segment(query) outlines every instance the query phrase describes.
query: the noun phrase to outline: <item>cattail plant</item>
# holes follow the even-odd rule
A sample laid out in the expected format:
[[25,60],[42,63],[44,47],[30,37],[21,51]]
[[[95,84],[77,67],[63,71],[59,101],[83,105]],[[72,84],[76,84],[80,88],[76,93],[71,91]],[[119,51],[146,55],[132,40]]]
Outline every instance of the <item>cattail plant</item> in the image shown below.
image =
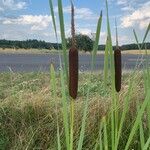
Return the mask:
[[117,24],[115,19],[116,29],[116,48],[114,52],[114,57],[115,71],[115,87],[117,92],[120,92],[121,88],[121,84],[122,72],[122,67],[121,54],[121,50],[118,45],[120,45],[118,43],[118,39]]
[[71,27],[72,39],[72,43],[71,47],[69,51],[69,92],[70,96],[74,99],[76,99],[77,95],[78,87],[78,51],[76,47],[75,34],[75,30],[74,15],[74,6],[72,2],[71,7]]

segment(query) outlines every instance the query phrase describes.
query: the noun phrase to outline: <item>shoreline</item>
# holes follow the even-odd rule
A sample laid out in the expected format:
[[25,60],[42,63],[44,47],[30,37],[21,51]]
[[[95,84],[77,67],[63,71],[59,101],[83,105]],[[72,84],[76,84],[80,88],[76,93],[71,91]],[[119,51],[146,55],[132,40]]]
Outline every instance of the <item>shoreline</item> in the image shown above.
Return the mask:
[[[59,52],[58,50],[54,50],[38,49],[27,49],[29,50],[21,49],[16,50],[14,49],[8,49],[2,50],[4,49],[0,48],[0,54],[58,54]],[[145,54],[145,50],[140,50],[142,51],[136,50],[126,50],[121,52],[123,53],[121,54],[127,54],[138,55]],[[78,53],[82,55],[83,54],[88,55],[92,54],[90,52],[86,52],[81,51]],[[104,51],[98,51],[97,54],[104,54]],[[146,50],[148,51],[148,55],[150,55],[150,49]]]

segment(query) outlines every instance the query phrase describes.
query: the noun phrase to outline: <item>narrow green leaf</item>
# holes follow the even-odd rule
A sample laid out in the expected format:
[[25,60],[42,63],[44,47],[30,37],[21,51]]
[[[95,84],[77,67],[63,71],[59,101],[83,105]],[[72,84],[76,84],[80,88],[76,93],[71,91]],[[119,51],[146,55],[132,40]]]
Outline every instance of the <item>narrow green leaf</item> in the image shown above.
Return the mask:
[[[131,97],[133,84],[134,81],[132,77],[130,81],[129,84],[130,82],[129,87],[127,93],[127,97],[126,97],[123,110],[121,118],[118,132],[118,136],[116,141],[114,150],[117,150],[118,148],[119,141],[121,136],[122,131],[124,122],[126,117],[126,115],[129,109],[129,102]],[[134,78],[134,73],[133,76]]]
[[144,45],[144,44],[150,30],[150,22],[149,24],[146,31],[145,35],[143,39],[142,46],[143,49]]
[[[50,84],[52,88],[52,96],[55,101],[56,99],[56,77],[54,67],[51,63],[50,72]],[[61,150],[60,135],[59,127],[58,118],[58,110],[57,101],[55,104],[56,111],[56,115],[57,129],[57,146],[58,150]]]
[[133,29],[134,36],[138,46],[138,49],[141,50],[141,49],[138,39],[135,29]]
[[150,98],[150,88],[145,99],[141,107],[141,108],[138,113],[134,124],[132,129],[131,130],[127,143],[125,147],[125,150],[128,150],[133,138],[135,134],[137,129],[138,129],[139,124],[141,120],[141,116],[142,117],[145,110],[145,108],[146,108]]
[[[141,149],[143,149],[145,143],[144,132],[142,121],[142,119],[141,119],[139,127],[140,135],[140,141]],[[140,109],[140,103],[137,99],[137,111],[141,110]]]
[[108,71],[109,67],[108,69],[109,60],[109,56],[108,45],[108,36],[107,38],[105,48],[104,61],[104,86],[106,91],[107,85]]
[[82,150],[82,148],[84,137],[85,129],[87,114],[88,110],[89,96],[89,91],[90,91],[88,88],[87,97],[85,101],[84,110],[82,120],[82,122],[80,134],[78,145],[78,146],[77,150]]
[[67,100],[67,96],[65,87],[65,83],[63,70],[61,70],[60,74],[61,72],[61,87],[62,97],[63,111],[63,122],[65,130],[65,131],[66,144],[67,150],[70,150],[70,140],[69,136],[70,138],[69,133],[69,126],[68,113]]
[[107,129],[107,124],[105,116],[103,119],[104,131],[104,149],[107,150],[108,150],[108,142]]
[[116,135],[115,130],[115,122],[116,118],[115,120],[114,110],[116,109],[115,107],[116,101],[115,86],[115,77],[114,64],[113,49],[111,36],[110,25],[109,19],[108,6],[108,1],[106,0],[106,4],[107,16],[107,27],[108,41],[107,46],[109,51],[110,57],[109,57],[110,59],[110,63],[109,61],[111,73],[111,83],[112,93],[111,91],[112,97],[112,105],[111,110],[112,108],[111,113],[111,144],[112,150],[114,150],[115,136]]
[[99,41],[100,37],[101,28],[102,22],[102,12],[101,10],[100,16],[98,20],[97,27],[96,36],[93,48],[92,57],[92,66],[91,64],[92,71],[93,71],[95,63],[96,56],[98,48]]
[[54,27],[55,35],[57,43],[57,47],[59,51],[59,56],[60,68],[62,68],[61,56],[59,48],[58,39],[57,31],[55,18],[54,13],[53,5],[52,0],[49,0],[50,10],[52,18],[53,26]]
[[150,144],[150,136],[147,141],[142,150],[149,150]]
[[66,49],[67,49],[66,44],[65,34],[64,21],[63,11],[62,0],[58,0],[58,8],[59,18],[60,26],[61,38],[62,42],[63,56],[64,65],[66,77],[68,82],[68,59]]
[[53,5],[52,0],[49,0],[50,9],[53,23],[53,25],[55,33],[56,39],[58,39],[57,34],[56,22],[55,19]]

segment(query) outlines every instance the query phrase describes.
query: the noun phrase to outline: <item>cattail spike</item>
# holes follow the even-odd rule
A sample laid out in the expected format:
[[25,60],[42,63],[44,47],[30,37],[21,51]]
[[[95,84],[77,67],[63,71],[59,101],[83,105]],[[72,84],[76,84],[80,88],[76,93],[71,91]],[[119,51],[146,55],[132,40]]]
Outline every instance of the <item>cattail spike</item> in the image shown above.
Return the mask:
[[78,51],[76,47],[75,38],[75,29],[74,14],[74,6],[71,0],[71,25],[72,41],[72,45],[69,51],[69,92],[70,96],[74,99],[76,99],[77,95],[78,87]]
[[77,95],[78,87],[78,53],[77,49],[72,47],[69,52],[69,92],[70,96],[74,99],[76,99]]
[[121,49],[119,47],[118,37],[117,22],[116,17],[115,19],[116,33],[116,50],[114,52],[114,56],[115,70],[115,87],[117,92],[120,92],[121,88],[121,84],[122,74],[122,66],[121,53]]
[[121,88],[121,84],[122,74],[122,66],[121,55],[121,51],[119,48],[114,51],[114,55],[115,69],[115,87],[117,92],[120,92]]

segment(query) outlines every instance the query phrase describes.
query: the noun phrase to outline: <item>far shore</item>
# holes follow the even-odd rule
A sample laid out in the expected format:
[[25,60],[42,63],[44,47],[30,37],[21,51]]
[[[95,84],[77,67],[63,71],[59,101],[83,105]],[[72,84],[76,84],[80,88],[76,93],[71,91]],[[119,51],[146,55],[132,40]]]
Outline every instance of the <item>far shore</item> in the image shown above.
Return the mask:
[[[0,54],[56,54],[60,52],[58,50],[54,50],[40,49],[11,49],[7,48],[9,49],[4,49],[0,48]],[[121,54],[130,54],[134,55],[134,54],[136,55],[145,54],[145,50],[140,50],[142,51],[138,50],[126,50],[121,52],[123,53]],[[81,56],[83,54],[90,54],[90,52],[88,52],[80,51]],[[99,51],[96,53],[100,54],[104,54],[104,51]],[[150,54],[150,48],[148,51],[147,49],[147,53]]]

